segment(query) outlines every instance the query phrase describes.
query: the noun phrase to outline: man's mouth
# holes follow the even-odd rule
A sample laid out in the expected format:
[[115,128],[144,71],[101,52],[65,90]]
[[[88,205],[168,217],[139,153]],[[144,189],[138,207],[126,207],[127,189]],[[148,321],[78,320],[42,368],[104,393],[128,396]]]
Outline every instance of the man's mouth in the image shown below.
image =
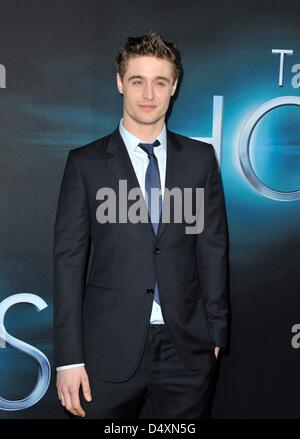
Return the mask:
[[149,110],[155,109],[157,107],[154,105],[150,105],[144,104],[146,105],[139,105],[142,109]]

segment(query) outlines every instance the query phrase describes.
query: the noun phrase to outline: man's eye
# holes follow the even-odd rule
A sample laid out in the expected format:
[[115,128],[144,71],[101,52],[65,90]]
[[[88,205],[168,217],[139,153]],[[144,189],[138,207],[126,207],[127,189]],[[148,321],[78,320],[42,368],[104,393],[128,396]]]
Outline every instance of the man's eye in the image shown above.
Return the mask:
[[158,82],[159,87],[160,86],[163,86],[163,88],[166,84],[163,82]]
[[138,81],[133,81],[133,85],[138,85],[142,83],[142,81],[136,80]]

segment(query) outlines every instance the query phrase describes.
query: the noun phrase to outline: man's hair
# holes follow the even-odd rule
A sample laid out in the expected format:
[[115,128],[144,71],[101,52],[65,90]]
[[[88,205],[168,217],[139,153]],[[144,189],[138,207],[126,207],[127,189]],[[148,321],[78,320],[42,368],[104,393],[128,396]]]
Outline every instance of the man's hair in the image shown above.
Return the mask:
[[178,79],[182,71],[181,58],[179,51],[174,43],[165,41],[158,33],[151,31],[144,35],[137,37],[128,37],[127,41],[116,58],[116,66],[117,70],[122,80],[125,74],[128,60],[131,58],[139,56],[152,56],[170,61],[173,66],[173,80]]

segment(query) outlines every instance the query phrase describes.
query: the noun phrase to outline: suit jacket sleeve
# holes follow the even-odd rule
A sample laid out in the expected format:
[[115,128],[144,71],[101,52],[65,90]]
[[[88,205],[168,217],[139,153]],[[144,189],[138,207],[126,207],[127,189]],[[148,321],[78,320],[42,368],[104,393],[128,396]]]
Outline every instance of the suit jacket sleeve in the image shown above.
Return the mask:
[[88,204],[86,193],[76,160],[75,154],[70,150],[67,160],[61,185],[54,231],[54,327],[54,362],[56,367],[69,364],[84,363],[84,358],[82,340],[82,301],[87,267],[90,238],[90,222]]
[[222,348],[226,347],[228,320],[228,294],[227,290],[228,278],[228,240],[227,225],[223,190],[217,162],[213,148],[211,144],[210,152],[209,169],[206,183],[204,189],[204,229],[197,237],[197,260],[199,273],[202,286],[209,331],[214,344]]

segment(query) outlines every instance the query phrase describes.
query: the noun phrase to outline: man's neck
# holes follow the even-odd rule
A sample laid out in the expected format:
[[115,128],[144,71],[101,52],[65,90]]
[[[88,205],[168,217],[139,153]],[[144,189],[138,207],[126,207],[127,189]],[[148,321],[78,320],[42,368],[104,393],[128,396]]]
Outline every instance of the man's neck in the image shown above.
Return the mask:
[[131,121],[129,121],[125,118],[123,118],[123,125],[125,129],[138,138],[144,141],[150,141],[157,137],[161,132],[163,129],[164,123],[164,119],[163,119],[159,121],[155,124],[138,124]]

